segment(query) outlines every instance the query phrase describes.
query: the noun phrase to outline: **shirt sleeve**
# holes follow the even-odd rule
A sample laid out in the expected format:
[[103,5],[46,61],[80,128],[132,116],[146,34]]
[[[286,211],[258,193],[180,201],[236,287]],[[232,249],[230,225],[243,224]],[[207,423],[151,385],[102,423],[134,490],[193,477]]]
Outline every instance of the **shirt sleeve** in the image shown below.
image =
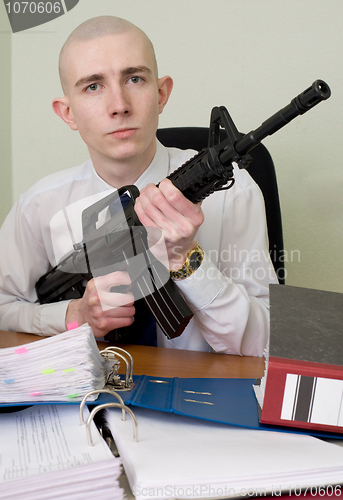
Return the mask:
[[198,270],[186,279],[177,281],[179,289],[194,313],[194,321],[201,334],[214,351],[232,354],[256,356],[262,356],[269,342],[269,284],[278,282],[270,259],[263,197],[257,185],[253,182],[249,182],[224,204],[224,210],[222,221],[220,246],[215,258],[206,254],[202,263]]
[[12,209],[5,221],[0,231],[0,329],[4,330],[34,333],[45,336],[53,335],[65,331],[65,314],[69,301],[63,301],[59,303],[43,305],[37,303],[37,298],[35,290],[35,283],[50,268],[46,250],[43,246],[39,219],[40,215],[36,207],[32,206],[31,215],[29,209],[24,209],[18,201]]

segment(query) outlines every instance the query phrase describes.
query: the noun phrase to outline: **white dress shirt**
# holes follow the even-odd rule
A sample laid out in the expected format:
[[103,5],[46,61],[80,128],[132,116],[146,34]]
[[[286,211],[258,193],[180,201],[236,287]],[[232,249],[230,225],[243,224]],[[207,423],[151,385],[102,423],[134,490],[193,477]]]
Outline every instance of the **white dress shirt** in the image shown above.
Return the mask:
[[[225,353],[261,356],[268,343],[269,333],[269,283],[278,283],[269,255],[264,203],[261,192],[247,172],[234,167],[235,183],[231,189],[214,193],[204,200],[202,204],[205,220],[195,237],[205,252],[205,258],[199,269],[188,278],[177,282],[178,287],[195,315],[180,337],[170,340],[158,329],[157,334],[159,346],[202,351],[211,350]],[[38,304],[34,286],[38,280],[82,239],[81,213],[83,209],[115,190],[97,175],[90,159],[82,165],[47,176],[22,195],[12,209],[0,230],[0,329],[34,333],[47,336],[65,331],[65,314],[69,301],[43,305]],[[156,184],[196,153],[163,147],[158,141],[156,155],[148,168],[135,184],[140,189],[150,182]]]

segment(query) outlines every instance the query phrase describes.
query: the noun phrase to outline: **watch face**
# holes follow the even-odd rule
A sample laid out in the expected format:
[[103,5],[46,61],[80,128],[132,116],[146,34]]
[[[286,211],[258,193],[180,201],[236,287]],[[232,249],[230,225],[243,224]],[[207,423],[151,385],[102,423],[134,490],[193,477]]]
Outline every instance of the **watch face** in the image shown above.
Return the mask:
[[198,252],[196,251],[192,253],[189,259],[189,267],[194,271],[199,268],[202,261],[202,255]]

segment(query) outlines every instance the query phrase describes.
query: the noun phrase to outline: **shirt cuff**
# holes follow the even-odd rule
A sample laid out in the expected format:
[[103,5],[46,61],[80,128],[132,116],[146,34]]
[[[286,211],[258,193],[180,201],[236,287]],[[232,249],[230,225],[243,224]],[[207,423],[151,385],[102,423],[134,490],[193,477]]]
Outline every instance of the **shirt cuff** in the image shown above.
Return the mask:
[[208,257],[205,253],[204,258],[199,268],[190,276],[182,280],[175,281],[175,283],[190,307],[194,310],[199,310],[205,307],[213,301],[227,282],[222,274],[219,270]]
[[49,336],[65,332],[66,331],[65,320],[66,313],[70,300],[65,300],[59,302],[50,304],[46,304],[42,306],[40,317],[40,335],[45,336]]

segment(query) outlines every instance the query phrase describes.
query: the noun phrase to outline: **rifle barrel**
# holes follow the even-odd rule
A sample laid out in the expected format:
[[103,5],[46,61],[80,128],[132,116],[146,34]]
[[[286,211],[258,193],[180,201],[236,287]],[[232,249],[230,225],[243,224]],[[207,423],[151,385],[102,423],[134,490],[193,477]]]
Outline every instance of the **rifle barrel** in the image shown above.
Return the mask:
[[[256,129],[248,133],[235,143],[235,151],[240,154],[244,155],[256,146],[266,137],[273,134],[292,120],[299,115],[303,114],[324,100],[328,99],[331,95],[331,91],[328,85],[322,80],[316,80],[312,85],[296,97],[285,107],[280,110],[265,121]],[[220,160],[224,165],[230,159],[225,156],[226,150],[220,156]]]

